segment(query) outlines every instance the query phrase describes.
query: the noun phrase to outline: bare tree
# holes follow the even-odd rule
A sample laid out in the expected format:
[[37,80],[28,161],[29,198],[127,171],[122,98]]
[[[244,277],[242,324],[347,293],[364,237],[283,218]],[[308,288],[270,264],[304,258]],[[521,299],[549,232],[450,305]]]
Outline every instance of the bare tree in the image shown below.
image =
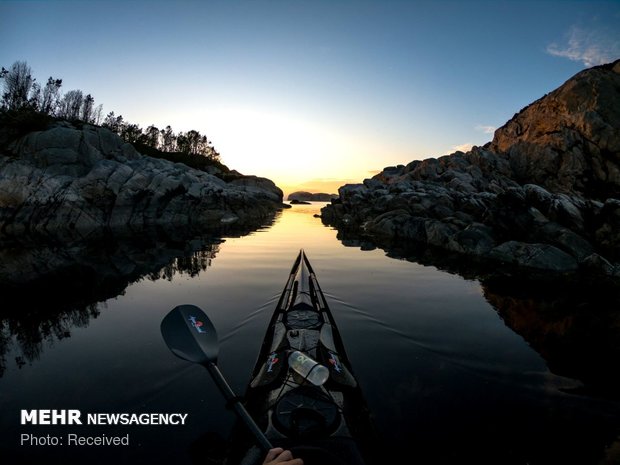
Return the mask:
[[191,130],[186,133],[187,143],[187,149],[186,151],[190,153],[197,154],[200,143],[201,136],[199,132],[195,130]]
[[160,142],[159,144],[160,136],[160,130],[153,125],[147,127],[145,134],[145,143],[150,146],[157,149],[160,147]]
[[162,150],[166,152],[171,152],[175,151],[176,147],[176,136],[172,130],[171,126],[169,124],[165,129],[161,130],[162,144]]
[[60,88],[62,84],[62,80],[49,77],[47,83],[43,89],[42,94],[40,105],[40,111],[49,114],[54,114],[58,105],[59,98],[60,92]]
[[137,124],[124,124],[121,129],[120,136],[127,142],[131,143],[135,143],[139,141],[143,135],[142,130]]
[[176,147],[179,152],[183,152],[188,153],[190,152],[189,145],[189,141],[185,134],[183,132],[179,132],[176,137]]
[[40,109],[41,101],[41,89],[40,85],[36,82],[34,82],[31,87],[30,94],[29,92],[28,107],[37,111]]
[[31,69],[25,61],[16,61],[8,71],[3,67],[0,75],[4,82],[4,92],[2,96],[2,106],[10,110],[20,109],[29,105],[29,95],[35,80],[32,76]]
[[101,125],[102,119],[103,105],[99,104],[94,110],[93,112],[92,123],[96,125]]
[[103,121],[103,126],[109,129],[113,132],[119,135],[121,134],[121,131],[124,125],[123,115],[114,116],[116,114],[112,111],[107,115]]
[[88,123],[92,123],[94,118],[94,99],[91,94],[87,94],[83,99],[81,107],[81,120]]
[[71,90],[64,95],[60,102],[58,116],[65,119],[72,120],[79,119],[83,103],[83,96],[82,91],[78,90]]
[[213,160],[219,161],[221,155],[217,151],[212,144],[212,142],[207,140],[206,136],[203,136],[201,140],[200,154],[207,157],[208,159]]

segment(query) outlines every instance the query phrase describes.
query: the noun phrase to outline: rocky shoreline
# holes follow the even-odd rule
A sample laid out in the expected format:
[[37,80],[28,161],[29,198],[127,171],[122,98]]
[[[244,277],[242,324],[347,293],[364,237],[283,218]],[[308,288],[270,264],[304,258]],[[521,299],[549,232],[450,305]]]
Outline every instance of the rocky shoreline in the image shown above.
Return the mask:
[[547,273],[563,274],[579,272],[620,280],[620,61],[579,72],[559,88],[525,108],[495,133],[493,141],[483,147],[475,147],[469,151],[388,168],[360,184],[349,184],[339,188],[339,197],[322,209],[323,221],[340,229],[362,235],[380,245],[400,241],[431,247],[486,262],[492,266],[502,265]]
[[6,145],[0,152],[0,239],[18,238],[27,235],[50,237],[90,237],[106,231],[117,231],[125,229],[136,231],[155,226],[167,227],[208,228],[215,229],[233,224],[241,227],[268,221],[282,205],[282,191],[270,180],[253,176],[237,176],[228,182],[217,177],[216,168],[211,173],[194,169],[183,164],[141,155],[135,148],[107,129],[88,125],[77,127],[67,122],[57,122],[46,130],[33,132]]

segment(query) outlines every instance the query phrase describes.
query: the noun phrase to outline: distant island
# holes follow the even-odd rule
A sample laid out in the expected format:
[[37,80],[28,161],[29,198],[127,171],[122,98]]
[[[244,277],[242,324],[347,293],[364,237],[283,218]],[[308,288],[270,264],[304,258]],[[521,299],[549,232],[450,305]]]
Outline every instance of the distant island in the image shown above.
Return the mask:
[[303,191],[296,191],[288,195],[288,200],[302,201],[307,202],[313,201],[322,202],[328,202],[335,198],[339,198],[337,194],[318,193],[314,193]]

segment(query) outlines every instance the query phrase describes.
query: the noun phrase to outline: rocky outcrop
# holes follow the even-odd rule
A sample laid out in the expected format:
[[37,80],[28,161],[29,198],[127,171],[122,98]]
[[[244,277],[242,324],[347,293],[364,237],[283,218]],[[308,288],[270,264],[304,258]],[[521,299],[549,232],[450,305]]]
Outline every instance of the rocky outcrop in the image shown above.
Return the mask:
[[488,150],[506,155],[515,181],[538,184],[554,191],[569,193],[575,192],[592,198],[620,197],[620,60],[612,64],[593,68],[583,71],[552,92],[522,110],[496,132]]
[[335,194],[319,193],[313,193],[302,191],[297,191],[288,195],[288,200],[307,201],[328,202],[335,198],[339,197]]
[[282,193],[270,180],[249,176],[234,179],[228,183],[209,173],[193,169],[183,164],[144,156],[107,129],[85,125],[79,129],[67,123],[57,123],[50,129],[34,132],[9,144],[0,155],[0,237],[19,236],[27,233],[58,236],[69,233],[85,236],[107,229],[131,228],[136,229],[157,225],[216,227],[225,224],[251,222],[268,217],[281,205]]
[[523,110],[504,126],[497,130],[493,141],[484,147],[474,147],[471,151],[387,168],[361,184],[349,184],[339,188],[339,197],[322,210],[323,221],[372,237],[377,242],[409,241],[498,264],[546,272],[571,273],[578,270],[620,279],[620,124],[620,61],[613,64],[590,69],[576,75],[559,88]]

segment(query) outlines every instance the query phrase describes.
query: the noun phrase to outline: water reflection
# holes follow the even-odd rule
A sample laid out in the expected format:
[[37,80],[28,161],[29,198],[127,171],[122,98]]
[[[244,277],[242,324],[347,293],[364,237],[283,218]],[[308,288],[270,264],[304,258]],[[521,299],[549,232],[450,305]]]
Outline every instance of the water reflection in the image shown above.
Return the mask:
[[[369,241],[340,236],[313,217],[321,205],[297,206],[284,212],[272,227],[242,238],[228,238],[225,242],[199,234],[153,234],[131,238],[116,237],[88,245],[4,248],[0,260],[3,298],[10,292],[12,305],[1,310],[3,367],[11,365],[0,380],[0,433],[8,439],[8,456],[16,463],[191,463],[186,451],[209,431],[228,438],[235,420],[204,372],[173,357],[162,340],[158,324],[171,307],[185,302],[202,306],[219,330],[221,368],[236,391],[243,392],[293,258],[302,246],[307,251],[325,291],[379,432],[385,439],[380,451],[393,451],[391,463],[401,463],[401,455],[416,463],[532,463],[601,464],[607,449],[608,463],[618,463],[617,446],[612,446],[620,431],[620,403],[599,387],[617,384],[618,322],[613,313],[619,297],[600,288],[578,292],[579,286],[541,286],[477,273],[475,263],[463,263],[458,267],[425,249],[413,251],[403,246],[382,250]],[[69,405],[85,412],[189,412],[192,420],[185,428],[131,428],[132,445],[121,458],[117,449],[24,448],[19,446],[19,408],[55,408]],[[31,368],[13,369],[15,356],[25,363],[40,356]],[[214,457],[200,441],[199,463]],[[113,434],[113,428],[99,428],[91,434]],[[41,435],[55,430],[32,428]]]
[[362,236],[354,232],[342,229],[337,231],[337,239],[346,247],[358,248],[363,251],[370,251],[378,248],[384,251],[388,257],[400,260],[405,260],[427,266],[432,266],[442,271],[459,275],[467,279],[476,280],[484,276],[489,270],[484,263],[478,262],[473,256],[465,259],[460,255],[425,245],[404,241],[396,241],[396,240],[376,242],[368,236]]
[[338,238],[344,246],[370,250],[380,247],[393,259],[404,260],[434,267],[481,283],[484,297],[510,329],[519,335],[544,358],[550,371],[556,375],[577,380],[582,384],[578,387],[563,389],[575,393],[620,398],[620,366],[617,362],[620,356],[620,286],[608,282],[598,283],[580,283],[572,279],[564,281],[556,276],[548,278],[538,275],[529,277],[512,270],[491,270],[483,263],[464,259],[460,256],[400,242],[377,245],[367,238],[339,230]]
[[523,337],[531,347],[544,358],[550,371],[558,375],[580,380],[584,386],[571,392],[616,398],[620,398],[620,366],[617,362],[620,358],[620,298],[618,289],[604,287],[583,289],[579,287],[568,287],[559,283],[542,287],[527,283],[523,284],[489,280],[483,284],[484,296],[497,312],[508,327]]
[[40,244],[35,247],[13,247],[0,249],[0,292],[5,302],[12,302],[0,308],[0,377],[8,366],[7,354],[12,353],[18,368],[39,358],[44,347],[71,336],[72,328],[86,327],[92,318],[97,318],[100,313],[99,302],[122,295],[130,284],[143,279],[154,281],[162,279],[170,281],[178,273],[192,278],[207,270],[219,250],[220,239],[211,236],[173,237],[160,233],[155,232],[137,237],[123,237],[109,236],[100,241],[66,245]]

